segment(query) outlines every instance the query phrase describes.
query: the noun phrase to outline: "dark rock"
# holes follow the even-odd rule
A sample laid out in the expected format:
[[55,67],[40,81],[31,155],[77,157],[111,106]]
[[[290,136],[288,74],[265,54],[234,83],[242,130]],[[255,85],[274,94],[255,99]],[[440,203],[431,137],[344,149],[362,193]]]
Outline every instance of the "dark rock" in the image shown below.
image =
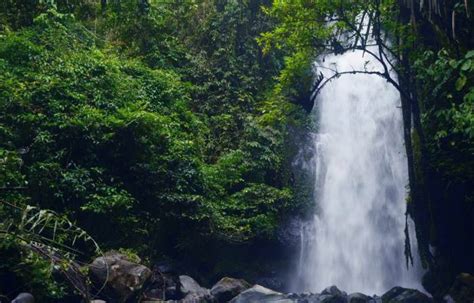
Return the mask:
[[321,303],[346,303],[347,301],[347,293],[344,292],[340,290],[335,286],[330,286],[323,290],[319,299]]
[[290,292],[287,296],[288,299],[292,299],[294,302],[299,303],[320,303],[321,301],[321,295],[317,293],[313,293],[306,292],[297,294],[291,293]]
[[456,301],[454,301],[454,299],[449,295],[447,295],[443,297],[444,302],[447,303],[456,303]]
[[269,302],[276,303],[292,303],[296,300],[291,299],[286,295],[269,289],[259,285],[256,285],[244,291],[229,302],[232,303],[271,303]]
[[319,298],[319,302],[324,303],[346,303],[347,301],[347,296],[340,295],[322,294],[321,295]]
[[28,293],[21,293],[17,295],[16,298],[11,301],[11,303],[34,303],[35,301],[34,297],[32,294]]
[[194,279],[190,277],[185,275],[180,275],[179,279],[181,286],[181,291],[184,297],[180,302],[189,303],[213,302],[214,300],[211,295],[209,290],[200,286]]
[[340,290],[335,286],[332,286],[328,287],[321,292],[322,295],[335,295],[346,296],[348,295],[344,292]]
[[174,265],[168,262],[161,262],[163,263],[156,264],[154,267],[154,271],[158,271],[162,273],[171,274],[176,274],[177,270],[176,272]]
[[240,293],[252,286],[244,280],[225,277],[219,281],[212,287],[210,292],[212,296],[216,299],[216,301],[220,303],[229,301]]
[[283,289],[284,284],[285,284],[281,278],[274,276],[272,277],[262,277],[258,279],[257,279],[256,283],[259,285],[263,286],[270,289],[279,290]]
[[418,290],[402,288],[403,287],[394,287],[382,296],[382,302],[385,303],[430,303],[434,301],[426,295],[419,291]]
[[176,272],[169,267],[163,266],[155,266],[151,277],[145,287],[142,297],[145,300],[178,300],[183,298],[183,295],[181,291],[181,284],[178,276]]
[[192,277],[184,275],[179,276],[179,278],[181,286],[181,290],[184,294],[193,293],[197,293],[206,291],[206,289],[200,286]]
[[375,295],[374,295],[370,302],[371,303],[382,303],[382,297]]
[[303,295],[293,293],[289,293],[286,295],[288,299],[296,300],[300,298],[303,298]]
[[374,299],[368,296],[361,293],[353,293],[348,296],[348,303],[367,303]]
[[213,298],[209,293],[205,294],[201,293],[191,293],[187,295],[181,300],[178,301],[181,303],[210,303],[215,302]]
[[467,273],[461,273],[456,277],[455,281],[449,291],[448,294],[454,301],[462,303],[467,302],[474,302],[474,276]]
[[90,273],[92,281],[99,287],[105,283],[104,294],[109,297],[118,302],[125,302],[140,290],[151,275],[151,270],[144,266],[136,263],[130,260],[124,255],[114,251],[106,253],[104,257],[96,258],[90,266]]

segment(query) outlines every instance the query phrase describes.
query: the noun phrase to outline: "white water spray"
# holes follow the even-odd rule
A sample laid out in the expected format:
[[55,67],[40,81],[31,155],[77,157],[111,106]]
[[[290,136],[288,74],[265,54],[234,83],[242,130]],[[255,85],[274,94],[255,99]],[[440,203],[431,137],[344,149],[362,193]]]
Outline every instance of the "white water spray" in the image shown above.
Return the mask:
[[[415,266],[407,270],[404,252],[404,235],[407,186],[408,182],[406,153],[404,148],[402,122],[399,93],[381,77],[374,75],[352,74],[342,76],[325,86],[318,97],[313,111],[318,130],[313,136],[314,154],[311,164],[315,175],[314,194],[317,212],[309,227],[305,226],[304,244],[299,257],[300,280],[298,290],[317,292],[330,285],[335,285],[348,292],[362,292],[368,294],[381,294],[394,286],[399,286],[422,289],[420,283],[421,275],[413,224],[410,219],[412,253],[415,258]],[[369,70],[379,69],[375,60],[356,51],[337,56],[326,57],[324,65],[338,71]]]

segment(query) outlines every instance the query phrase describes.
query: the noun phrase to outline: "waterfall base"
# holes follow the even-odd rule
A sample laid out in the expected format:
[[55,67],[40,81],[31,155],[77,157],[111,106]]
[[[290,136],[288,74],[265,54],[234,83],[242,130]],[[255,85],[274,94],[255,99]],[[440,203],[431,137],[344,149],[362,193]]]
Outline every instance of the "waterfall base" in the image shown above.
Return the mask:
[[399,303],[407,303],[411,302],[424,303],[429,303],[434,302],[432,298],[417,290],[398,287],[393,288],[382,296],[370,296],[360,293],[347,294],[346,292],[339,290],[336,286],[332,286],[325,289],[320,293],[309,293],[297,294],[291,293],[287,294],[279,293],[263,287],[259,285],[256,285],[251,288],[241,293],[229,302],[234,303],[244,303],[257,302],[261,303],[272,302],[293,303],[291,302],[319,303],[323,302],[340,303],[380,303],[384,302]]

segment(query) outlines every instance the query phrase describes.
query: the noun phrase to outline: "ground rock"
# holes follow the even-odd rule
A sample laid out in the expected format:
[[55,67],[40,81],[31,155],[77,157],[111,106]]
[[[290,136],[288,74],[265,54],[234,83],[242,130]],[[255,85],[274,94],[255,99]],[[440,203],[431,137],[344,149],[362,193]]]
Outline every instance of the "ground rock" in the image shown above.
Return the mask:
[[92,281],[97,285],[100,286],[106,283],[104,290],[105,295],[118,302],[124,302],[133,296],[136,292],[142,288],[144,284],[151,275],[151,270],[144,266],[132,261],[126,256],[114,251],[106,253],[103,257],[96,258],[89,267]]
[[214,298],[210,295],[210,290],[202,287],[191,277],[184,275],[180,275],[179,279],[181,286],[181,291],[184,297],[180,302],[189,303],[214,302]]
[[216,299],[216,301],[220,303],[227,302],[242,292],[251,287],[251,285],[244,280],[225,277],[219,281],[212,287],[210,292],[212,296]]
[[192,277],[184,275],[179,275],[179,279],[181,286],[181,290],[183,294],[206,292],[208,291],[208,290],[200,286]]
[[297,301],[290,298],[286,295],[269,289],[259,285],[256,285],[244,291],[230,301],[230,303],[292,303]]
[[319,299],[318,303],[347,303],[347,296],[340,295],[322,294],[319,298]]
[[455,281],[447,294],[456,302],[474,302],[474,276],[467,273],[461,273],[456,277]]
[[321,292],[322,295],[337,295],[346,296],[348,295],[344,292],[340,290],[335,286],[332,286],[328,287]]
[[285,283],[283,279],[282,278],[275,275],[271,275],[273,276],[262,277],[258,278],[255,282],[255,283],[264,287],[267,288],[278,291],[282,289]]
[[335,286],[330,286],[323,290],[319,299],[321,303],[346,303],[347,301],[347,293],[344,292],[340,290]]
[[394,287],[382,296],[382,302],[385,303],[430,303],[434,301],[426,295],[419,291],[418,290],[402,288],[403,287]]
[[290,300],[291,298],[294,302],[301,303],[319,303],[320,301],[320,294],[314,293],[305,292],[303,293],[296,294],[294,293],[290,293],[287,295]]
[[168,264],[160,265],[154,266],[151,278],[149,280],[144,288],[145,289],[142,295],[142,300],[178,300],[184,298],[181,289],[181,285],[178,274],[177,274],[172,266]]
[[28,293],[20,293],[10,302],[13,303],[34,303],[35,301],[34,297],[32,294]]
[[370,297],[361,293],[353,293],[348,296],[348,303],[364,303],[375,302],[375,300],[374,300]]

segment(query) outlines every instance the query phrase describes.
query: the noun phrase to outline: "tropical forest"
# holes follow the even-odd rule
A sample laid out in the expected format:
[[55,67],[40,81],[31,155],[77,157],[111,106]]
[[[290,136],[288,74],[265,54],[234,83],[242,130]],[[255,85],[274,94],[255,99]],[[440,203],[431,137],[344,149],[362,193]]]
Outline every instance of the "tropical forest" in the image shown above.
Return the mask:
[[131,303],[136,302],[231,303],[474,303],[474,0],[0,0],[0,303]]

